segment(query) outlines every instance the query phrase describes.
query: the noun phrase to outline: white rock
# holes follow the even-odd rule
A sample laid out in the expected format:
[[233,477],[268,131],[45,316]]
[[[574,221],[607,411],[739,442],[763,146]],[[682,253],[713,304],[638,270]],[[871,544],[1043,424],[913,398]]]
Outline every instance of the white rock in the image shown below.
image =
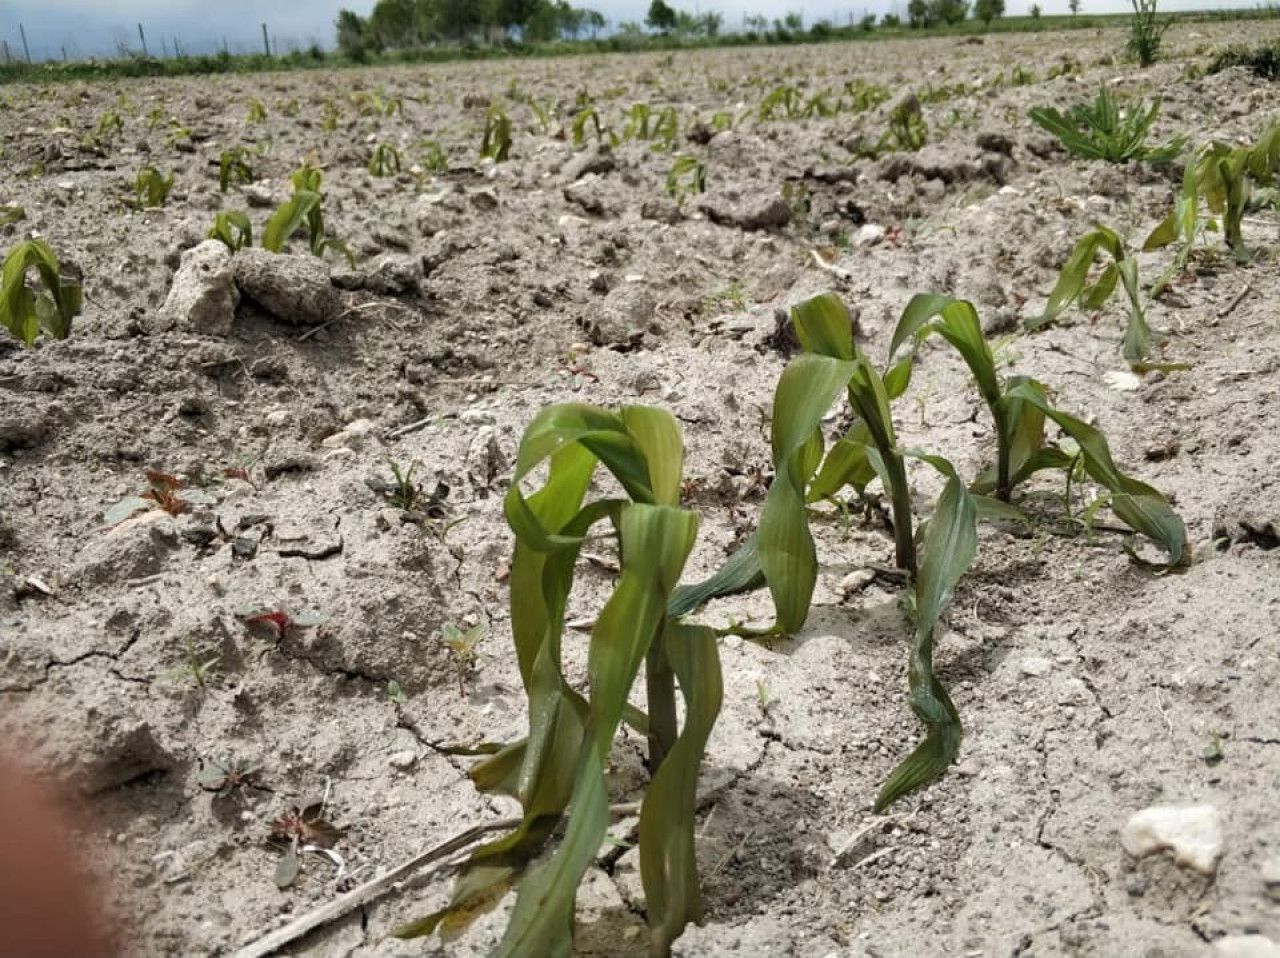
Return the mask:
[[321,445],[326,448],[333,449],[341,448],[356,449],[363,447],[374,431],[374,423],[367,419],[358,419],[350,423],[340,431],[329,436],[321,441]]
[[1276,856],[1263,863],[1260,875],[1268,896],[1275,900],[1280,901],[1280,856]]
[[1214,875],[1222,851],[1223,839],[1219,812],[1211,805],[1190,806],[1155,806],[1144,809],[1132,815],[1121,830],[1121,843],[1127,853],[1138,858],[1163,850],[1172,850],[1177,864],[1191,868],[1205,875]]
[[1142,386],[1142,380],[1129,370],[1109,370],[1104,372],[1102,378],[1105,384],[1113,389],[1121,391],[1136,391]]
[[417,759],[416,753],[412,750],[403,750],[391,754],[388,759],[389,765],[394,768],[403,771],[407,770],[413,767]]
[[883,225],[867,223],[860,227],[853,237],[854,247],[864,248],[879,244],[884,238],[886,234],[886,229]]
[[231,253],[219,240],[207,240],[183,253],[166,300],[160,311],[160,319],[183,330],[216,336],[224,336],[230,334],[240,296],[234,277]]
[[1211,951],[1214,958],[1280,958],[1280,946],[1267,937],[1257,934],[1245,934],[1243,935],[1227,935],[1214,942]]
[[1036,656],[1030,656],[1022,660],[1019,664],[1020,671],[1023,675],[1033,677],[1042,677],[1052,671],[1054,667],[1053,662],[1047,658]]
[[852,571],[842,579],[839,585],[840,592],[847,596],[863,589],[875,579],[875,572],[866,568]]

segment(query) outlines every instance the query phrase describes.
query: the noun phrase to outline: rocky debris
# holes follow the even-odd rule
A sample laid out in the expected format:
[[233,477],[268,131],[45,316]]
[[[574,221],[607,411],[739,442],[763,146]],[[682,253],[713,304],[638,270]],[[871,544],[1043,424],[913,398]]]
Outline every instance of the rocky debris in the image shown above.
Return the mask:
[[684,217],[683,211],[675,201],[665,197],[648,198],[642,204],[640,214],[643,219],[652,220],[670,225],[680,222]]
[[1264,863],[1260,872],[1260,877],[1267,895],[1274,901],[1280,901],[1280,856],[1273,856]]
[[1132,815],[1121,830],[1121,843],[1127,853],[1137,859],[1164,850],[1172,851],[1177,865],[1191,868],[1205,875],[1212,875],[1216,872],[1218,860],[1222,853],[1223,839],[1219,813],[1214,806],[1205,804],[1190,806],[1151,806]]
[[283,201],[283,197],[278,197],[274,191],[267,185],[259,183],[252,183],[240,186],[240,191],[249,206],[253,208],[268,208],[273,209],[279,206]]
[[354,450],[358,450],[364,447],[370,438],[375,436],[375,425],[370,419],[358,419],[353,421],[336,433],[328,436],[320,442],[322,447],[331,449],[346,448]]
[[885,238],[887,231],[883,225],[869,223],[859,227],[852,239],[853,245],[858,248],[866,248],[879,244]]
[[579,324],[587,333],[593,345],[611,348],[620,351],[626,351],[638,346],[652,320],[655,304],[652,294],[641,284],[626,283],[613,290],[592,310],[579,318]]
[[159,313],[160,322],[167,327],[212,336],[227,336],[231,332],[240,295],[236,280],[231,251],[220,241],[210,239],[200,243],[183,253],[167,297]]
[[492,189],[485,188],[472,191],[468,195],[468,200],[472,208],[479,212],[492,212],[498,209],[500,204],[496,194]]
[[843,595],[848,596],[861,591],[875,579],[875,572],[869,569],[857,569],[843,577],[839,584],[840,591]]
[[[1273,489],[1268,490],[1256,489],[1242,499],[1236,499],[1241,504],[1217,516],[1214,523],[1214,538],[1250,544],[1264,550],[1271,550],[1280,547],[1280,507]],[[3,428],[0,426],[0,448],[3,448]]]
[[375,261],[370,268],[335,270],[331,275],[331,282],[337,288],[350,291],[362,290],[385,296],[398,296],[421,292],[420,284],[426,274],[421,256],[402,256],[389,254]]
[[879,162],[879,179],[887,181],[896,181],[905,177],[918,176],[925,180],[937,180],[948,185],[986,179],[1002,185],[1008,180],[1014,163],[1007,155],[997,152],[985,152],[975,147],[959,147],[951,145],[929,144],[916,153],[905,152],[893,153]]
[[1001,154],[1010,158],[1013,156],[1014,140],[1003,131],[980,131],[975,138],[975,145],[984,152]]
[[1216,940],[1211,947],[1211,955],[1215,958],[1280,958],[1280,946],[1269,938],[1259,934],[1244,934],[1240,935],[1228,935]]
[[792,208],[780,195],[769,197],[760,197],[737,203],[732,202],[720,197],[706,197],[699,204],[697,208],[715,224],[735,226],[746,231],[778,229],[789,224],[793,216]]
[[417,762],[417,754],[412,750],[402,750],[391,754],[388,758],[388,764],[393,768],[399,771],[410,771]]
[[616,160],[610,147],[606,144],[600,144],[593,148],[577,154],[566,163],[561,171],[565,182],[573,182],[589,174],[603,175],[616,169]]
[[164,512],[153,510],[127,519],[105,533],[101,533],[80,551],[68,576],[70,581],[83,585],[99,585],[152,575],[162,571],[166,561],[181,545],[173,519]]
[[566,201],[576,204],[587,213],[600,216],[613,215],[617,213],[617,204],[604,180],[598,174],[590,173],[564,187],[563,194]]
[[46,439],[50,429],[50,417],[45,411],[32,404],[17,402],[7,398],[5,405],[0,408],[0,452],[36,447]]
[[336,317],[342,309],[342,298],[331,282],[328,268],[319,257],[278,254],[255,248],[247,248],[236,253],[232,260],[236,282],[243,296],[251,300],[274,317],[289,324],[303,326],[319,325]]
[[1049,674],[1054,668],[1054,663],[1050,659],[1039,656],[1028,656],[1019,663],[1019,670],[1022,675],[1028,677],[1043,677]]

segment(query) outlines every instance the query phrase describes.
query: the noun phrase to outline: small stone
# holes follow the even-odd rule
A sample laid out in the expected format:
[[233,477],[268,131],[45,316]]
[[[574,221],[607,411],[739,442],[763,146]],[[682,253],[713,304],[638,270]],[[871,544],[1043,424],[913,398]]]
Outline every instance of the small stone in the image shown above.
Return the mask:
[[1120,391],[1136,391],[1142,386],[1142,380],[1129,370],[1109,370],[1104,372],[1102,378],[1104,383],[1111,388]]
[[874,580],[876,574],[870,569],[860,569],[851,572],[842,579],[839,585],[840,592],[847,596],[862,590]]
[[1035,677],[1043,677],[1053,670],[1054,666],[1052,661],[1047,658],[1036,656],[1032,656],[1023,659],[1019,665],[1019,670],[1024,676]]
[[266,414],[265,419],[268,426],[275,428],[287,425],[293,416],[289,410],[274,410]]
[[1267,937],[1257,934],[1245,934],[1241,935],[1228,935],[1218,939],[1213,944],[1211,951],[1214,958],[1280,958],[1280,946]]
[[160,318],[170,326],[206,335],[225,336],[230,334],[240,296],[234,277],[231,253],[219,240],[207,240],[183,253],[166,300],[160,311]]
[[321,447],[332,449],[342,448],[353,449],[359,449],[363,447],[373,433],[375,427],[373,421],[366,419],[359,419],[350,423],[340,431],[329,436],[321,441]]
[[412,768],[415,764],[417,760],[417,754],[412,750],[405,750],[395,752],[389,756],[388,761],[389,765],[394,768],[401,771],[406,771]]
[[1151,806],[1132,815],[1121,830],[1121,843],[1127,853],[1137,859],[1162,850],[1171,850],[1178,865],[1191,868],[1205,875],[1214,875],[1222,852],[1223,838],[1219,813],[1215,807],[1206,804],[1191,806]]
[[1269,859],[1263,864],[1260,875],[1267,894],[1273,900],[1280,901],[1280,856]]
[[868,248],[882,242],[887,232],[886,227],[878,224],[867,223],[860,227],[853,237],[854,246],[860,248]]

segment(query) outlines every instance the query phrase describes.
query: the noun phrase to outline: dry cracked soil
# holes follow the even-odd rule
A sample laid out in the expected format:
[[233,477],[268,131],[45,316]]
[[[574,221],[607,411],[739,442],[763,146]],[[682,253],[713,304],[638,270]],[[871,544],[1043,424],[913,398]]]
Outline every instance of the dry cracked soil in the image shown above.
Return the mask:
[[[1143,72],[1121,60],[1118,30],[48,86],[3,89],[0,201],[25,208],[0,244],[38,233],[85,278],[86,306],[69,340],[0,344],[0,725],[5,743],[82,800],[76,844],[107,898],[127,955],[229,954],[276,926],[470,825],[514,812],[514,803],[476,795],[461,759],[430,745],[519,738],[527,721],[506,608],[510,542],[500,504],[521,430],[549,402],[656,403],[676,414],[687,442],[687,500],[704,515],[688,578],[710,573],[757,518],[771,475],[767,411],[788,351],[779,311],[830,288],[857,310],[860,345],[882,359],[898,315],[913,292],[948,292],[976,303],[1006,371],[1051,383],[1059,405],[1102,427],[1123,467],[1167,493],[1185,520],[1197,561],[1180,574],[1154,575],[1131,561],[1105,508],[1090,535],[1045,518],[1030,529],[983,528],[978,558],[949,606],[938,662],[967,727],[960,763],[933,786],[873,816],[876,787],[919,735],[906,701],[906,629],[885,521],[876,506],[814,517],[822,572],[806,628],[772,647],[724,639],[725,705],[704,765],[698,839],[707,920],[676,943],[677,955],[845,956],[960,955],[1196,956],[1250,934],[1280,941],[1276,880],[1280,848],[1280,542],[1278,212],[1263,202],[1245,218],[1254,261],[1237,265],[1212,236],[1149,311],[1163,357],[1190,369],[1131,377],[1119,351],[1124,315],[1117,304],[1020,336],[1020,321],[1038,314],[1071,246],[1096,221],[1140,241],[1170,206],[1179,169],[1078,161],[1028,120],[1029,107],[1083,102],[1100,86],[1164,101],[1152,138],[1253,140],[1280,111],[1280,89],[1239,69],[1205,74],[1214,50],[1280,36],[1280,23],[1175,26],[1163,62]],[[263,291],[214,254],[208,273],[236,277],[189,314],[163,308],[178,267],[220,209],[246,209],[257,236],[303,160],[323,168],[326,228],[353,252],[317,260],[295,239],[291,286]],[[457,941],[400,942],[387,932],[446,899],[448,875],[419,875],[285,950],[304,955],[483,954],[499,937],[509,901]],[[990,423],[956,356],[931,342],[898,413],[904,442],[947,454],[970,476],[993,455]],[[579,895],[578,954],[644,955],[643,902],[634,850],[610,846]],[[1224,832],[1217,872],[1205,876],[1162,854],[1133,860],[1117,840],[1127,817],[1148,805],[1213,805]],[[675,108],[681,127],[674,149],[704,161],[707,193],[668,196],[672,155],[661,142],[573,143],[571,126],[580,90],[618,133],[633,102]],[[343,832],[330,858],[308,853],[292,886],[278,889],[270,822],[316,796]],[[910,90],[920,98],[930,138],[922,150],[861,159],[852,148],[884,131],[892,104]],[[148,469],[181,477],[191,508],[107,523],[106,510],[148,487]],[[615,558],[605,546],[583,560],[569,619],[588,620],[609,590]],[[760,101],[779,84],[846,103],[835,115],[761,119]],[[481,162],[478,151],[488,103],[504,103],[515,128],[507,162]],[[621,735],[610,782],[617,801],[640,794],[642,740]],[[148,164],[176,177],[163,208],[131,211],[134,176]],[[707,621],[768,621],[766,596],[714,602]],[[254,182],[218,191],[218,156],[242,145]],[[1026,493],[1040,515],[1061,514],[1062,480],[1045,478]],[[469,667],[441,639],[446,624],[481,635]],[[378,142],[400,149],[401,172],[374,178],[366,167]],[[393,461],[422,492],[408,512],[387,487]],[[922,516],[940,486],[923,465],[911,473]],[[889,101],[853,109],[858,80],[887,88]],[[241,787],[215,793],[216,768],[257,771]],[[567,642],[570,678],[583,680],[585,632]],[[120,114],[123,132],[90,141],[105,111]],[[1148,281],[1171,260],[1166,250],[1138,257]],[[282,629],[247,614],[281,610],[297,619]],[[318,304],[299,292],[323,261]]]

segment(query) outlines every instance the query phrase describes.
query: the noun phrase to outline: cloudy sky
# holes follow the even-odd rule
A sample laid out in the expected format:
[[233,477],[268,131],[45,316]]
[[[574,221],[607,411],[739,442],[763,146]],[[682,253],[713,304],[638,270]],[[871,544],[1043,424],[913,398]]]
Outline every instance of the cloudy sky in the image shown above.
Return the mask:
[[[24,28],[34,58],[60,57],[64,47],[71,57],[114,52],[123,45],[138,49],[137,24],[142,22],[151,54],[171,49],[174,37],[187,52],[207,52],[220,47],[224,37],[231,50],[261,49],[261,23],[264,19],[280,50],[316,42],[326,47],[332,46],[336,12],[345,7],[367,15],[375,0],[309,0],[305,3],[253,0],[0,0],[0,37],[15,55],[21,52],[20,23]],[[869,11],[879,14],[906,6],[904,0],[668,0],[678,9],[721,12],[730,28],[741,23],[744,14],[761,14],[771,18],[795,11],[803,14],[807,23],[826,17],[840,23]],[[575,5],[597,9],[613,24],[629,20],[642,21],[649,0],[576,0]],[[1161,8],[1180,9],[1248,5],[1248,0],[1163,0]],[[1126,0],[1081,0],[1084,12],[1114,12],[1127,8]],[[1067,13],[1067,0],[1041,0],[1045,13]],[[1024,12],[1032,0],[1006,0],[1009,13]]]

